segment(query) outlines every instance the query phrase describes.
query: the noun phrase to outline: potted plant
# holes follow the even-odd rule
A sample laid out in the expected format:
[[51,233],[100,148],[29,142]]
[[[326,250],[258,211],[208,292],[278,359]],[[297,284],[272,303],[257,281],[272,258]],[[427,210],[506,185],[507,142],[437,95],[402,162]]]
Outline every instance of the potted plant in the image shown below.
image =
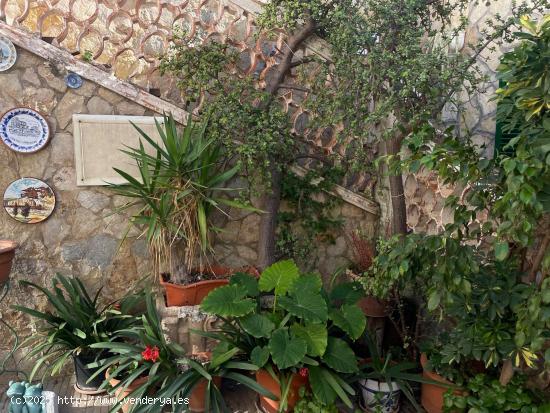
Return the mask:
[[7,240],[0,240],[0,286],[4,285],[8,281],[9,275],[11,271],[13,259],[15,255],[15,251],[18,245],[15,241]]
[[[211,238],[212,232],[221,230],[208,223],[211,211],[218,210],[225,214],[221,207],[255,209],[237,201],[225,198],[221,194],[236,190],[224,186],[238,173],[239,165],[230,167],[220,145],[208,132],[208,121],[196,123],[190,118],[183,130],[179,130],[173,117],[165,115],[162,124],[155,120],[160,142],[134,125],[142,137],[138,148],[128,148],[124,151],[136,165],[140,175],[137,179],[129,173],[116,168],[116,172],[125,180],[125,184],[111,184],[110,188],[118,194],[133,199],[118,209],[119,213],[137,207],[137,212],[132,213],[131,223],[143,229],[142,235],[146,236],[153,259],[155,273],[159,276],[161,285],[166,289],[167,306],[197,305],[212,288],[227,284],[227,278],[233,271],[227,268],[211,265],[208,258],[211,251]],[[173,250],[182,245],[184,274],[175,274],[176,266],[173,262]]]
[[330,293],[323,289],[320,276],[316,274],[301,274],[292,260],[276,262],[264,270],[258,279],[242,273],[232,276],[230,284],[214,290],[203,300],[201,307],[203,311],[220,317],[224,322],[219,332],[202,332],[205,336],[220,340],[220,347],[238,350],[237,355],[261,369],[255,374],[258,382],[277,396],[277,401],[261,395],[260,400],[262,408],[269,413],[291,411],[299,397],[299,388],[305,386],[310,388],[314,398],[323,404],[329,405],[339,398],[351,408],[350,397],[356,393],[343,377],[359,371],[356,356],[348,343],[362,335],[366,325],[365,316],[355,302],[359,299],[354,283],[341,284]]
[[408,361],[400,361],[394,360],[392,352],[388,351],[383,357],[371,335],[367,335],[365,339],[367,343],[369,351],[369,357],[361,363],[361,368],[359,373],[355,379],[361,389],[362,397],[362,402],[361,406],[365,411],[370,412],[397,413],[401,405],[401,396],[403,393],[410,403],[415,407],[417,411],[422,411],[416,401],[410,382],[421,382],[425,381],[420,375],[415,373],[417,367],[416,363]]
[[[109,392],[115,395],[119,401],[110,409],[113,413],[121,409],[125,412],[139,413],[144,412],[158,412],[170,399],[173,404],[172,411],[179,412],[189,409],[194,412],[228,411],[220,391],[221,380],[224,376],[249,387],[255,391],[270,397],[275,397],[248,376],[248,371],[256,371],[258,367],[250,363],[236,362],[232,360],[237,350],[224,351],[213,354],[207,353],[185,354],[184,349],[176,343],[168,343],[164,337],[153,294],[149,292],[145,295],[146,303],[146,311],[139,324],[127,329],[121,329],[108,341],[93,344],[92,348],[108,351],[111,355],[89,365],[95,369],[95,376],[100,377],[104,372],[105,378],[101,388],[109,388]],[[147,403],[132,403],[137,400],[147,400]]]
[[[348,270],[347,273],[353,281],[357,281],[362,280],[364,274],[371,268],[375,254],[375,251],[373,246],[360,231],[356,230],[349,233],[348,239],[354,258],[353,267]],[[360,300],[358,304],[361,308],[367,317],[378,318],[384,318],[387,314],[387,303],[383,300],[381,300],[372,295],[368,295]],[[369,280],[363,280],[365,283]]]
[[92,299],[85,287],[79,279],[58,274],[53,278],[51,290],[22,279],[18,284],[36,289],[46,296],[51,309],[43,311],[22,306],[12,306],[17,310],[30,315],[42,322],[37,331],[21,345],[29,348],[28,358],[37,358],[30,375],[30,380],[42,370],[42,377],[48,373],[52,376],[60,372],[68,361],[73,360],[75,370],[77,391],[84,393],[96,393],[103,380],[90,380],[95,371],[85,366],[101,356],[102,352],[92,348],[93,344],[110,339],[118,329],[128,328],[135,324],[139,318],[130,314],[141,300],[141,294],[131,294],[116,302],[100,306],[101,287]]

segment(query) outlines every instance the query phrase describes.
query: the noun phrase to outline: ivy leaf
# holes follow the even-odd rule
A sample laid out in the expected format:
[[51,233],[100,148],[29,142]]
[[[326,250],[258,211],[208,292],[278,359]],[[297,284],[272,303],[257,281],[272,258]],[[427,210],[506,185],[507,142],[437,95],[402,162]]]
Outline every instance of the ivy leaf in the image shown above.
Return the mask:
[[294,282],[290,290],[291,294],[299,294],[304,291],[311,292],[319,293],[322,287],[322,281],[319,275],[315,274],[308,274],[298,277]]
[[325,324],[307,324],[305,327],[299,324],[295,324],[291,327],[291,331],[294,336],[304,339],[307,344],[307,354],[314,357],[323,355],[327,346],[328,332]]
[[239,316],[243,316],[253,311],[256,307],[256,303],[253,299],[245,298],[246,294],[246,290],[237,285],[227,285],[225,286],[219,287],[210,292],[207,297],[204,298],[201,304],[201,309],[208,313],[227,317],[228,316],[236,317]]
[[255,297],[259,295],[258,280],[254,277],[248,274],[244,273],[236,273],[231,277],[230,281],[230,285],[238,285],[245,289],[246,289],[247,295],[251,297]]
[[333,309],[330,313],[330,318],[336,326],[340,328],[354,340],[359,338],[362,334],[366,326],[366,319],[362,310],[357,305],[351,304],[353,305],[344,305],[339,309]]
[[507,242],[497,242],[495,245],[495,257],[497,261],[503,261],[508,257],[509,251],[509,247]]
[[260,368],[262,368],[267,362],[268,361],[270,352],[268,347],[267,346],[263,347],[257,346],[251,351],[250,358],[250,359],[252,363]]
[[256,338],[269,337],[270,333],[275,329],[275,325],[270,319],[265,316],[258,314],[250,314],[240,320],[241,325],[244,330],[249,334]]
[[336,371],[343,373],[353,373],[358,371],[357,360],[353,351],[345,341],[334,337],[329,337],[327,347],[325,353],[322,358],[323,362]]
[[313,393],[316,399],[327,405],[333,404],[336,398],[336,394],[328,382],[323,376],[321,367],[310,366],[308,369],[309,373],[308,379]]
[[274,362],[279,369],[285,369],[296,365],[301,362],[306,354],[307,348],[307,344],[304,339],[296,337],[290,337],[287,328],[279,328],[273,332],[269,345],[269,349],[271,353]]
[[266,268],[262,273],[260,277],[259,284],[260,291],[267,292],[274,290],[276,295],[285,294],[289,289],[293,283],[299,276],[299,270],[293,260],[286,260],[284,261],[280,261]]
[[278,304],[285,309],[291,314],[304,320],[310,322],[325,322],[328,318],[328,311],[326,302],[320,294],[304,291],[300,293],[289,297],[284,296],[279,298]]

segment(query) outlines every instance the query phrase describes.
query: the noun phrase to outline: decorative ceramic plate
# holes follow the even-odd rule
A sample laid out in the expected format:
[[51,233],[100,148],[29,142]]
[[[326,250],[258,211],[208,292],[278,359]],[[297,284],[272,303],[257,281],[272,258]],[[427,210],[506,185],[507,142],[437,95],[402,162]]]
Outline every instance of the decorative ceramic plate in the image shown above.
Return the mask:
[[68,87],[73,89],[77,89],[81,87],[83,82],[81,77],[78,74],[74,73],[69,73],[65,78],[65,82]]
[[28,108],[15,108],[6,112],[0,119],[0,139],[11,149],[17,152],[26,153],[30,153],[35,152],[43,148],[48,143],[49,137],[49,127],[44,117],[37,112]]
[[20,222],[29,224],[41,222],[48,218],[54,210],[56,202],[55,195],[51,187],[41,180],[34,178],[21,178],[9,184],[4,193],[3,200],[4,208],[11,217]]
[[17,57],[17,53],[15,48],[12,42],[7,38],[3,36],[0,36],[0,72],[6,71],[12,67],[15,63]]

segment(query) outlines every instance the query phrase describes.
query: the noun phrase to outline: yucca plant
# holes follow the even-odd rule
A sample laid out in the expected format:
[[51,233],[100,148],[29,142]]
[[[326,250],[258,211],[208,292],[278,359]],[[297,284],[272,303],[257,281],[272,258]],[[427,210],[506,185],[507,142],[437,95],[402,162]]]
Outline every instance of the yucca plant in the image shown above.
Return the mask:
[[117,330],[133,327],[138,322],[139,318],[131,313],[138,308],[143,299],[141,293],[130,294],[118,301],[107,304],[101,305],[99,301],[102,289],[100,288],[94,296],[90,296],[82,282],[77,278],[57,274],[52,281],[51,290],[25,280],[18,282],[22,286],[29,286],[39,291],[46,296],[51,309],[43,311],[27,307],[16,305],[12,307],[37,319],[40,323],[37,331],[20,345],[29,348],[28,358],[36,360],[30,376],[30,381],[41,371],[43,377],[49,373],[52,376],[58,373],[72,357],[82,356],[88,358],[97,356],[100,352],[91,348],[92,344],[109,340]]
[[176,241],[183,241],[185,245],[184,261],[190,270],[198,251],[200,259],[205,258],[210,249],[210,236],[212,231],[218,229],[209,224],[208,219],[210,213],[224,205],[236,208],[248,208],[245,204],[220,196],[224,192],[236,190],[223,186],[236,175],[239,169],[238,165],[229,167],[220,144],[208,135],[208,120],[196,124],[190,117],[185,127],[180,130],[172,116],[165,115],[162,123],[155,120],[160,142],[148,135],[136,125],[134,126],[142,137],[138,148],[128,148],[123,150],[137,166],[140,174],[139,178],[133,177],[130,173],[114,168],[127,183],[109,185],[116,193],[134,199],[118,209],[122,211],[137,205],[141,208],[132,215],[131,222],[142,229],[155,261],[155,269],[158,270],[162,264],[168,265],[168,270],[172,268],[172,247]]
[[[206,381],[205,400],[205,412],[229,412],[215,378],[228,378],[240,383],[268,397],[276,397],[249,377],[248,372],[258,370],[256,365],[232,360],[238,350],[230,350],[216,354],[210,359],[205,360],[196,355],[187,355],[182,347],[175,343],[170,343],[166,341],[155,305],[154,295],[148,291],[146,295],[147,308],[139,326],[121,330],[109,341],[93,344],[91,348],[108,351],[112,356],[88,365],[96,370],[95,376],[107,373],[110,378],[115,378],[118,383],[110,388],[107,380],[103,383],[102,388],[108,388],[111,393],[120,394],[124,391],[130,391],[125,400],[121,398],[118,403],[111,408],[110,412],[117,412],[123,403],[127,403],[131,399],[138,399],[153,395],[155,399],[150,403],[127,405],[132,413],[157,412],[162,408],[161,403],[165,404],[168,399],[172,400],[171,412],[185,412],[192,392],[201,381]],[[132,386],[136,379],[147,376],[146,381],[136,386]]]

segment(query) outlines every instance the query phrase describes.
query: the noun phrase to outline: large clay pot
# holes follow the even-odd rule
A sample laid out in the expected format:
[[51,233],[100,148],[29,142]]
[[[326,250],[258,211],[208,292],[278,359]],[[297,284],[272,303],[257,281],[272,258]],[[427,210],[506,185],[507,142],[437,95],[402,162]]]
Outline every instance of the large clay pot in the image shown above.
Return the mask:
[[[302,386],[306,386],[308,383],[308,379],[298,374],[293,374],[291,378],[291,383],[289,393],[287,399],[287,412],[291,412],[299,399],[299,390]],[[281,396],[281,390],[279,385],[267,370],[261,369],[256,372],[256,381],[262,386],[273,394],[279,399]],[[260,395],[260,403],[263,410],[267,413],[277,413],[279,410],[279,401],[273,400],[265,396]]]
[[436,384],[421,383],[421,403],[427,413],[440,413],[443,411],[444,401],[444,395],[453,383],[436,373],[432,371],[427,370],[428,357],[423,352],[420,359],[423,370],[423,377],[430,380],[440,382],[443,384],[449,386],[439,386]]
[[[207,387],[207,379],[201,379],[193,389],[189,398],[189,411],[196,413],[201,413],[205,412],[205,398]],[[221,377],[213,377],[213,382],[219,389],[221,385]]]
[[[115,392],[116,399],[120,401],[129,395],[148,380],[148,376],[144,376],[136,379],[125,389],[118,388]],[[110,376],[108,369],[105,375],[110,385],[114,387],[120,383],[120,380]],[[126,413],[130,411],[131,405],[128,403],[123,403],[119,411],[120,412]]]
[[[229,283],[228,278],[196,282],[188,285],[181,285],[168,282],[161,280],[160,284],[164,287],[166,295],[167,307],[176,306],[190,306],[199,305],[206,296],[214,289]],[[206,270],[201,270],[217,277],[227,277],[236,272],[241,271],[257,276],[258,271],[251,267],[244,269],[237,270],[219,266],[213,266]]]
[[11,271],[14,255],[15,257],[15,250],[18,245],[15,241],[7,240],[0,240],[0,287],[8,281],[9,275]]
[[374,297],[370,296],[366,296],[361,299],[357,304],[362,310],[365,315],[369,317],[385,317],[387,313],[387,306],[385,302]]

